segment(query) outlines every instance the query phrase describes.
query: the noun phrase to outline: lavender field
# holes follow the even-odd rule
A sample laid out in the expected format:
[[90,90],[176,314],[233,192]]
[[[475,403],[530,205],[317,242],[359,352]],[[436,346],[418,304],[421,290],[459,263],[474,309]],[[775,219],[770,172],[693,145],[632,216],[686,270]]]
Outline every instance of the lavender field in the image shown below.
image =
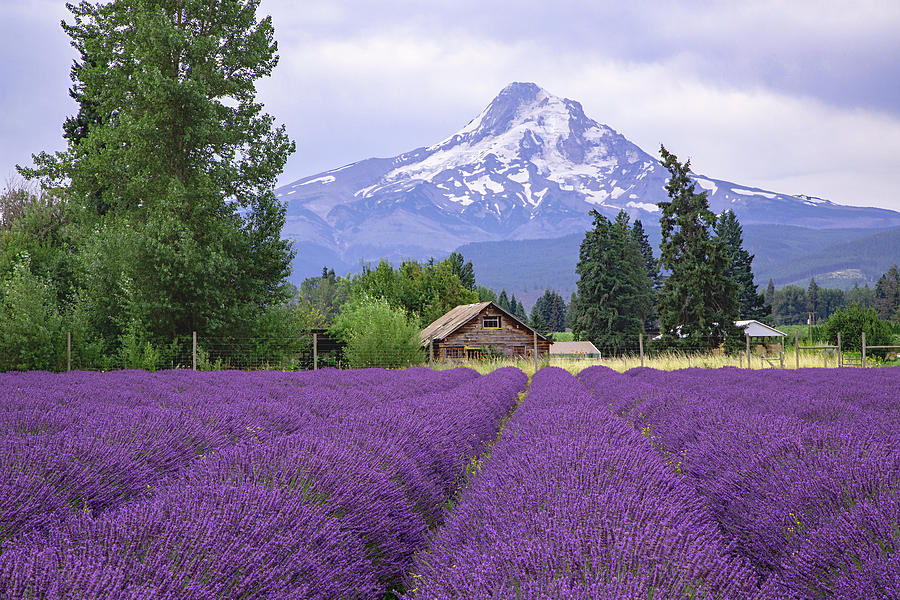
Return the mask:
[[483,376],[467,368],[436,372],[425,369],[265,373],[220,372],[0,373],[0,598],[137,598],[369,599],[444,600],[468,598],[687,599],[900,598],[900,368],[780,371],[634,369],[624,374],[593,366],[576,377],[559,368],[544,368],[532,378],[526,396],[526,375],[510,367]]

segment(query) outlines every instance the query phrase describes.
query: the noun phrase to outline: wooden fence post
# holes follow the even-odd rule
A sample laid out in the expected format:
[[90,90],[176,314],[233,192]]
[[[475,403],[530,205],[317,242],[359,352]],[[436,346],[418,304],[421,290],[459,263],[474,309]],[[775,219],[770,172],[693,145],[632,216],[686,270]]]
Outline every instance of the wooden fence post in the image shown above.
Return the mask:
[[71,333],[69,330],[67,333],[67,371],[71,371]]
[[639,342],[640,362],[640,366],[644,368],[644,358],[643,337],[643,333],[639,333]]
[[317,333],[313,332],[313,354],[314,370],[317,370]]
[[865,333],[863,330],[861,338],[862,343],[861,364],[862,368],[866,368],[866,344]]
[[195,371],[197,370],[197,332],[193,330],[192,337],[192,370]]
[[800,368],[799,361],[799,337],[798,332],[799,331],[795,330],[795,350],[796,368],[798,369]]
[[538,355],[538,344],[537,333],[535,330],[533,334],[534,346],[534,358],[535,372],[539,371],[538,370],[538,362],[539,364]]
[[747,368],[749,369],[751,368],[750,355],[751,357],[750,351],[751,353],[750,346],[750,337],[748,333],[745,333],[746,345],[746,350]]

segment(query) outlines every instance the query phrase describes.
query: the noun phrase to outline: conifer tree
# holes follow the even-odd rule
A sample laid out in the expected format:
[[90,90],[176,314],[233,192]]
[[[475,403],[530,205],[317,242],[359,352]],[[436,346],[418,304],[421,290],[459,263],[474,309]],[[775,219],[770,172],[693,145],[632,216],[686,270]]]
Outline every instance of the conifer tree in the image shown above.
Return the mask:
[[818,296],[819,288],[812,276],[810,280],[806,295],[807,311],[812,314],[813,322],[815,322],[818,316],[819,300]]
[[772,278],[770,277],[766,290],[764,299],[765,303],[770,309],[773,306],[775,294],[775,288],[774,283]]
[[890,267],[888,271],[880,277],[876,285],[874,293],[874,306],[880,319],[885,320],[894,320],[900,315],[900,274],[896,263]]
[[710,234],[717,217],[709,210],[706,192],[697,193],[690,175],[690,160],[680,164],[676,157],[661,146],[662,165],[672,174],[665,187],[670,201],[657,203],[662,212],[660,221],[662,237],[660,263],[670,274],[658,293],[658,312],[663,332],[669,339],[694,348],[716,348],[728,338],[739,339],[740,333],[733,323],[737,316],[738,285],[727,275],[728,259],[723,242]]
[[651,284],[639,246],[629,226],[627,213],[620,212],[615,221],[611,222],[597,211],[591,211],[594,227],[586,233],[580,248],[579,261],[576,268],[578,294],[572,325],[576,339],[592,341],[601,350],[614,353],[626,351],[635,345],[645,317],[651,308]]
[[729,261],[725,274],[736,282],[738,289],[738,316],[742,319],[762,319],[771,312],[766,304],[763,296],[758,293],[752,270],[752,263],[754,256],[743,248],[742,228],[734,212],[728,209],[720,215],[715,226],[715,233],[719,240],[723,242]]
[[504,310],[511,313],[509,299],[504,288],[501,292],[499,297],[497,301],[498,306]]

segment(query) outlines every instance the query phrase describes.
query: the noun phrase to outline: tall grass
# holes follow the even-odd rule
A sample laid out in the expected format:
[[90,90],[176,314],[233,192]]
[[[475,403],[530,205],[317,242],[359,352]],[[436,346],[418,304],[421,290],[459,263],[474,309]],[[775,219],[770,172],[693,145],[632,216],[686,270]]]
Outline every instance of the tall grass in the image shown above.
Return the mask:
[[[715,369],[728,366],[746,368],[746,355],[727,356],[719,354],[687,354],[674,352],[651,356],[645,356],[644,366],[661,370],[675,370],[695,367]],[[539,361],[538,367],[551,366],[560,367],[576,375],[582,370],[594,365],[603,365],[621,373],[641,365],[640,356],[622,356],[598,359],[554,358],[545,358]],[[535,364],[533,359],[525,358],[502,358],[487,360],[455,360],[433,363],[434,369],[444,369],[462,366],[471,368],[481,373],[485,374],[505,366],[516,366],[530,376],[535,373]],[[801,351],[799,368],[837,367],[837,356],[832,353],[827,356],[827,363],[822,352],[813,352]],[[749,367],[755,370],[773,368],[771,364],[752,354]],[[789,347],[784,356],[784,369],[796,369],[795,355]],[[773,360],[775,367],[779,365],[779,360]]]

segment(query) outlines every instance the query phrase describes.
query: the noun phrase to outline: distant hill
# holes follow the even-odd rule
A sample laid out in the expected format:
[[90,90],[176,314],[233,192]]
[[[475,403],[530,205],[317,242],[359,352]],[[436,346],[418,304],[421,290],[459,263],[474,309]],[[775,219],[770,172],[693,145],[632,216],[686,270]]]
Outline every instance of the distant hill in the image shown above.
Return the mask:
[[[771,276],[778,287],[793,283],[805,286],[813,275],[820,286],[850,289],[855,283],[872,285],[894,263],[900,264],[900,227],[876,231],[861,228],[817,230],[789,225],[751,225],[744,226],[744,247],[754,255],[753,267],[758,285],[765,286]],[[576,284],[575,270],[583,234],[573,234],[562,237],[547,239],[473,243],[460,246],[457,250],[473,263],[477,280],[484,285],[514,293],[529,307],[546,287],[559,291],[567,301]],[[654,223],[642,222],[658,257],[659,227]]]

